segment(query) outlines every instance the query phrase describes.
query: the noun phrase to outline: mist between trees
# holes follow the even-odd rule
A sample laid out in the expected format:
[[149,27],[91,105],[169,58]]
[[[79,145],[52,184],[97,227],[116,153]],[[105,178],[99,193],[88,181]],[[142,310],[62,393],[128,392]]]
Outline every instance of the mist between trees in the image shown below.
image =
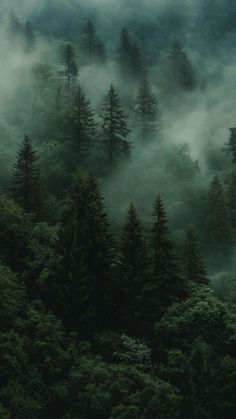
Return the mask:
[[236,34],[230,17],[235,15],[235,7],[228,13],[227,5],[218,0],[212,17],[209,2],[180,1],[184,9],[181,13],[173,2],[144,2],[140,11],[135,9],[141,2],[99,2],[90,0],[86,7],[75,2],[23,2],[10,8],[3,1],[1,5],[3,14],[0,32],[0,176],[0,318],[0,344],[3,360],[0,364],[3,380],[0,386],[0,418],[105,418],[214,419],[233,418],[235,411],[235,307],[236,196],[235,59],[231,52]]

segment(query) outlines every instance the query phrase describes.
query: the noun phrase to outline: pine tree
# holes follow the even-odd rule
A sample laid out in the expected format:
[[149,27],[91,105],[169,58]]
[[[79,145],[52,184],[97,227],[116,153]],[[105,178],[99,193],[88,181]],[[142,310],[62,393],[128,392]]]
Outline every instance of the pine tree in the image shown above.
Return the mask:
[[208,194],[207,216],[206,221],[206,236],[208,244],[213,252],[214,250],[218,256],[222,255],[223,257],[224,252],[228,250],[228,246],[230,242],[231,238],[230,224],[228,210],[227,208],[224,190],[220,181],[218,177],[215,176],[210,186]]
[[227,147],[229,151],[232,155],[233,159],[233,163],[236,163],[236,128],[230,128],[230,133],[231,133],[229,141],[227,145]]
[[149,272],[149,262],[146,242],[144,236],[142,226],[133,204],[131,205],[128,212],[126,223],[124,227],[120,248],[120,259],[118,269],[118,277],[117,290],[116,294],[118,299],[118,305],[117,309],[119,317],[119,323],[121,328],[125,330],[131,335],[140,335],[143,322],[143,305],[144,289],[148,280]]
[[94,113],[91,107],[90,103],[87,99],[80,86],[79,86],[75,93],[74,98],[72,105],[70,109],[68,121],[68,132],[70,136],[70,139],[73,145],[73,149],[76,154],[76,163],[82,163],[89,157],[89,153],[95,142],[96,132],[96,124],[94,118]]
[[84,55],[85,59],[85,64],[86,64],[90,65],[94,63],[105,62],[106,60],[105,46],[104,45],[100,40],[97,35],[97,33],[94,25],[91,20],[88,20],[88,21],[84,29],[83,36],[82,47],[82,51]]
[[230,222],[232,229],[236,229],[236,173],[234,172],[232,172],[229,179],[227,186],[227,193],[226,197],[227,199],[227,203],[229,211]]
[[150,300],[149,304],[150,310],[150,318],[155,321],[158,321],[157,317],[160,316],[167,307],[185,296],[185,282],[180,273],[177,258],[174,252],[174,246],[169,237],[169,231],[167,225],[167,219],[165,210],[161,198],[158,197],[154,206],[152,234],[152,269],[153,269],[151,282],[149,285],[149,296]]
[[142,82],[140,86],[136,101],[136,105],[135,109],[136,113],[139,118],[141,131],[142,140],[143,144],[150,140],[152,140],[157,136],[160,129],[160,122],[158,101],[155,94],[152,91],[150,83],[147,77],[145,77]]
[[35,35],[34,31],[29,21],[27,21],[25,27],[25,36],[26,50],[29,54],[32,51],[35,45],[35,40],[36,42]]
[[78,68],[76,55],[74,47],[70,44],[66,44],[62,49],[61,60],[64,67],[64,69],[61,73],[61,74],[65,79],[67,83],[68,89],[69,92],[71,88],[71,84],[76,82],[78,75]]
[[183,272],[184,278],[188,281],[194,282],[194,283],[207,285],[209,282],[199,249],[199,245],[196,237],[196,233],[194,228],[191,224],[188,229],[185,242],[182,251],[182,260]]
[[121,76],[125,79],[128,79],[132,81],[140,81],[145,73],[145,67],[141,51],[136,41],[130,33],[127,28],[123,28],[121,32],[119,46],[118,51]]
[[107,158],[109,166],[112,169],[118,161],[122,160],[129,159],[131,155],[131,144],[128,138],[130,131],[128,126],[127,119],[123,111],[120,99],[112,84],[109,91],[104,100],[104,103],[102,115],[103,123],[104,145],[105,151]]
[[167,80],[170,85],[170,88],[189,90],[193,90],[197,85],[196,76],[194,71],[193,66],[188,56],[181,45],[178,41],[174,41],[171,45],[168,51],[167,56],[167,60],[165,69]]
[[20,35],[23,33],[23,29],[22,25],[20,21],[16,15],[13,10],[12,10],[10,14],[9,23],[9,28],[11,35],[15,36],[19,36]]
[[42,190],[41,173],[37,155],[35,150],[33,149],[31,139],[26,135],[17,155],[17,160],[13,172],[11,182],[11,193],[16,203],[17,203],[28,213],[40,215],[42,212],[43,201],[42,194]]
[[104,211],[103,198],[95,179],[91,177],[87,178],[79,172],[74,176],[67,203],[62,217],[56,252],[57,258],[51,271],[55,271],[51,282],[56,296],[51,300],[58,313],[63,315],[64,322],[69,328],[80,331],[81,336],[89,336],[94,330],[99,331],[106,327],[111,320],[111,303],[110,299],[113,264],[113,242],[110,232],[106,214]]
[[124,78],[128,78],[132,76],[131,67],[131,59],[132,41],[131,36],[127,28],[123,28],[121,32],[119,46],[118,50],[119,56],[119,60],[121,76]]

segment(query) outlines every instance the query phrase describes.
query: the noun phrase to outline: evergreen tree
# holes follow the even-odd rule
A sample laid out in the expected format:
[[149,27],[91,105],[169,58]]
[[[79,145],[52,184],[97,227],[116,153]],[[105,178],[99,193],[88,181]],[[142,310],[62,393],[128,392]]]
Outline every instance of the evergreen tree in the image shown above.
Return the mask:
[[206,233],[207,241],[212,251],[216,251],[218,256],[222,255],[228,251],[228,246],[230,242],[231,236],[229,216],[227,207],[226,203],[225,194],[221,183],[218,177],[215,176],[210,186],[208,194],[207,218],[206,221]]
[[131,335],[140,335],[143,322],[143,298],[144,294],[143,292],[147,282],[149,273],[149,262],[146,242],[144,236],[142,226],[134,207],[131,203],[128,213],[126,223],[124,227],[120,248],[120,257],[118,269],[118,277],[117,296],[119,300],[118,303],[118,311],[120,327],[125,330]]
[[130,58],[132,47],[132,41],[131,36],[127,28],[123,28],[121,32],[119,46],[118,52],[119,54],[119,60],[121,76],[124,78],[131,77],[131,58]]
[[113,264],[113,241],[110,234],[107,217],[104,211],[102,195],[95,179],[91,177],[88,178],[77,172],[72,183],[67,204],[63,212],[56,251],[57,257],[51,269],[54,273],[53,278],[49,278],[52,293],[48,300],[63,317],[65,323],[69,328],[80,331],[81,336],[89,336],[94,330],[98,331],[106,327],[111,320],[111,303],[110,299]]
[[167,77],[167,81],[169,85],[170,89],[176,89],[193,90],[197,85],[195,72],[194,71],[193,66],[188,56],[181,45],[178,41],[174,41],[170,47],[167,54],[167,60],[165,68],[165,76]]
[[94,63],[101,62],[105,62],[106,58],[105,47],[98,37],[97,34],[95,27],[91,20],[88,20],[88,21],[84,29],[83,36],[82,47],[82,51],[84,55],[85,60],[85,64],[89,64],[90,65]]
[[20,21],[16,15],[13,10],[12,10],[10,14],[9,28],[11,35],[18,36],[22,34],[23,30],[22,25]]
[[35,45],[35,34],[33,29],[29,21],[27,21],[25,27],[25,34],[26,50],[29,54],[31,52]]
[[112,84],[109,91],[104,100],[103,112],[102,113],[103,125],[104,143],[105,151],[110,168],[112,169],[116,163],[120,160],[129,159],[131,155],[131,144],[128,138],[130,131],[128,126],[127,119],[123,111],[120,99]]
[[226,194],[228,208],[229,210],[230,222],[232,229],[236,229],[236,173],[234,172],[232,172],[229,179],[227,186],[227,196]]
[[204,266],[200,252],[195,230],[193,226],[189,226],[187,233],[185,242],[183,247],[182,256],[183,274],[185,279],[194,283],[208,285],[209,281],[207,277],[205,266]]
[[61,74],[65,79],[67,83],[68,89],[68,91],[70,91],[72,83],[76,82],[78,75],[78,68],[76,55],[74,47],[70,44],[66,44],[62,49],[61,60],[64,67],[64,69],[61,73]]
[[136,101],[136,113],[139,118],[141,131],[142,141],[144,143],[149,140],[153,140],[156,135],[157,137],[160,127],[160,121],[159,112],[158,101],[155,95],[152,91],[151,86],[147,77],[145,77],[142,82],[139,89]]
[[185,286],[184,281],[180,274],[177,258],[174,252],[174,246],[169,237],[169,231],[167,225],[167,219],[165,210],[161,198],[158,197],[154,206],[152,234],[152,261],[153,261],[151,282],[149,285],[149,299],[150,297],[149,308],[150,318],[155,321],[158,321],[157,317],[160,316],[167,307],[185,296]]
[[142,54],[138,45],[136,41],[130,33],[127,28],[123,28],[121,32],[119,46],[118,51],[119,57],[119,61],[121,76],[125,79],[129,79],[132,81],[140,81],[145,73],[145,66],[143,60]]
[[230,128],[230,133],[231,133],[229,141],[227,145],[227,147],[229,151],[232,155],[233,159],[233,163],[236,163],[236,128]]
[[91,147],[95,145],[96,129],[96,124],[94,118],[94,113],[91,108],[90,103],[86,98],[80,86],[79,86],[75,93],[74,98],[72,105],[70,109],[68,121],[68,132],[70,136],[70,139],[73,145],[73,150],[76,154],[75,164],[82,163],[88,158]]
[[39,216],[42,212],[43,201],[42,194],[42,190],[41,173],[37,155],[35,150],[33,149],[31,139],[26,135],[22,144],[19,150],[13,172],[11,182],[11,193],[16,203],[18,203],[27,213],[31,213]]

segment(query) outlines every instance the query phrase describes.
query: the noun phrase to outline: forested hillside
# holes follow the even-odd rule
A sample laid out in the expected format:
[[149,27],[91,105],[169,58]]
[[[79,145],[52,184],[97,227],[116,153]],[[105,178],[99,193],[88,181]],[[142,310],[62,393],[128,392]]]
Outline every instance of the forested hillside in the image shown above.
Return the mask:
[[78,0],[8,2],[0,0],[0,377],[0,419],[234,419],[236,410],[236,262],[236,116],[235,27],[236,7],[231,0],[204,1],[178,0],[158,1],[90,0],[86,3]]

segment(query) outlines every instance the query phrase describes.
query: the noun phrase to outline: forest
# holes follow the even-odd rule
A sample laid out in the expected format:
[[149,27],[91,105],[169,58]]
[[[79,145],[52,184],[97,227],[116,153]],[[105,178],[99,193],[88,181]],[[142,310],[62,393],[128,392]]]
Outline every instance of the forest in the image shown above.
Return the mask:
[[202,0],[129,0],[58,0],[0,1],[0,358],[0,419],[234,419],[236,411],[236,123],[235,101],[236,81],[236,6],[232,0]]

